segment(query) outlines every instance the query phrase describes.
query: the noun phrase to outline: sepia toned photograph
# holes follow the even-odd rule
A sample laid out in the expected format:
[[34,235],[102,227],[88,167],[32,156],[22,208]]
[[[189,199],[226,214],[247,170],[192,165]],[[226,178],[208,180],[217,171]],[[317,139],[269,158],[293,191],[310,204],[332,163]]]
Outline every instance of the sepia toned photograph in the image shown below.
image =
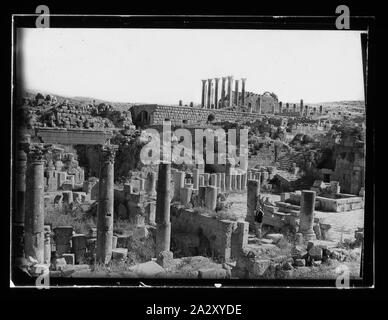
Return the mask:
[[14,68],[12,141],[11,278],[14,286],[25,286],[13,277],[22,274],[37,286],[49,286],[64,279],[77,286],[79,278],[93,285],[96,279],[159,280],[179,279],[196,281],[211,280],[215,283],[276,280],[283,287],[293,280],[327,280],[331,287],[348,286],[353,280],[363,280],[364,228],[366,216],[366,117],[365,48],[361,40],[368,32],[360,30],[325,30],[213,28],[148,28],[114,27],[90,28],[86,27],[18,27],[14,29]]

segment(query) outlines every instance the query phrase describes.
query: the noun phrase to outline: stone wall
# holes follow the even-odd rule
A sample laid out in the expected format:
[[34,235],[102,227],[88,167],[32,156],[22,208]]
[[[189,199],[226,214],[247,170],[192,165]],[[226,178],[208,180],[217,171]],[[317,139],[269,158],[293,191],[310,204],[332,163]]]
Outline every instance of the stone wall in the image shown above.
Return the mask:
[[[247,243],[248,228],[243,228],[238,226],[238,222],[229,220],[219,220],[204,214],[195,213],[193,209],[187,209],[181,206],[171,206],[172,237],[183,234],[188,234],[204,238],[208,240],[208,244],[212,255],[221,259],[230,260],[232,256],[236,255],[236,251],[243,247],[244,239]],[[198,239],[198,244],[202,240]]]
[[171,121],[172,125],[196,124],[205,125],[207,122],[210,114],[214,114],[215,118],[214,121],[217,122],[227,121],[232,122],[238,122],[255,121],[262,118],[262,115],[255,113],[232,111],[221,109],[206,109],[185,107],[154,105],[139,105],[131,108],[132,116],[134,123],[138,125],[141,121],[142,114],[149,120],[142,124],[153,125],[160,125],[167,119]]

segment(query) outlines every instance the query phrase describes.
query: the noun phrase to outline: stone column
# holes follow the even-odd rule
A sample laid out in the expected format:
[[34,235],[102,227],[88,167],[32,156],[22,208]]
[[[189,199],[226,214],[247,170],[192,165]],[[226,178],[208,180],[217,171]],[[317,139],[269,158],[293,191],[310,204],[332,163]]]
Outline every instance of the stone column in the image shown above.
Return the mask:
[[315,191],[307,190],[303,190],[302,193],[301,198],[300,219],[300,223],[299,232],[301,232],[306,240],[313,240],[317,238],[313,230],[314,220],[314,212],[316,193]]
[[[173,200],[175,201],[179,201],[180,197],[180,190],[183,186],[184,188],[185,178],[185,172],[181,171],[175,171],[174,176],[174,195]],[[170,174],[171,176],[171,173]]]
[[219,108],[218,103],[218,85],[220,78],[216,78],[214,79],[215,81],[214,98],[214,108],[217,109]]
[[208,86],[207,101],[207,109],[210,109],[211,107],[211,102],[212,104],[211,97],[211,89],[212,79],[208,79]]
[[208,186],[206,187],[205,202],[206,208],[213,211],[216,209],[217,199],[217,187],[215,186]]
[[300,109],[301,117],[303,114],[304,107],[303,103],[303,99],[301,99],[300,102]]
[[206,81],[208,80],[202,80],[202,92],[201,107],[204,108],[205,108],[206,92]]
[[247,187],[248,187],[247,194],[247,212],[246,219],[249,223],[253,224],[255,220],[255,211],[257,207],[257,204],[259,200],[260,190],[260,180],[248,180]]
[[146,191],[148,195],[153,196],[155,196],[156,192],[156,173],[154,172],[149,172],[147,175],[146,187]]
[[193,168],[193,186],[194,190],[198,190],[199,184],[199,169],[195,168],[194,170]]
[[209,185],[213,186],[217,186],[217,174],[211,174],[210,177]]
[[246,190],[247,184],[247,173],[243,173],[241,179],[241,188],[242,190]]
[[18,149],[16,157],[16,175],[15,190],[16,188],[15,197],[16,198],[15,205],[15,209],[12,221],[13,223],[12,240],[13,254],[13,258],[18,258],[24,256],[24,248],[23,244],[24,234],[25,208],[26,177],[27,159],[27,155],[25,151],[28,146],[30,142],[30,135],[23,135],[19,138],[18,145]]
[[229,192],[230,190],[231,192],[231,168],[232,170],[231,165],[228,161],[226,164],[225,181],[225,190]]
[[105,145],[101,147],[100,154],[99,190],[99,194],[97,216],[97,248],[96,257],[98,262],[106,264],[110,262],[112,253],[113,222],[114,202],[114,160],[117,146],[111,145]]
[[241,78],[242,84],[241,100],[241,105],[244,106],[245,104],[245,88],[246,78]]
[[235,80],[235,92],[234,101],[236,106],[238,107],[239,105],[239,80]]
[[236,190],[240,191],[241,189],[241,185],[242,187],[241,182],[241,174],[239,173],[237,174],[236,175]]
[[282,109],[282,101],[280,101],[279,104],[279,113],[281,114],[283,110]]
[[225,83],[227,79],[227,77],[222,77],[222,81],[221,94],[221,108],[224,108],[225,106]]
[[262,113],[261,110],[262,112],[261,107],[261,96],[259,96],[257,102],[257,111],[260,115]]
[[26,257],[31,257],[35,259],[40,263],[44,263],[44,156],[45,150],[42,144],[31,144],[26,148],[27,156],[26,185],[25,204],[25,217],[24,221],[25,225],[24,252]]
[[45,225],[44,228],[44,264],[50,264],[51,262],[51,229],[50,225]]
[[288,114],[289,112],[289,103],[286,103],[286,108]]
[[319,108],[319,113],[322,114],[323,108],[321,104]]
[[228,98],[229,96],[228,106],[231,107],[232,105],[232,90],[233,76],[228,76]]
[[159,168],[157,188],[156,218],[156,222],[157,226],[156,231],[156,256],[158,256],[160,252],[170,250],[171,231],[170,212],[170,199],[169,194],[171,175],[171,163],[160,163]]
[[293,104],[293,112],[296,113],[296,104]]
[[205,186],[201,186],[199,187],[198,196],[199,206],[204,207],[205,205],[206,188],[208,187]]
[[225,192],[225,173],[221,173],[221,191],[224,192]]
[[199,178],[199,187],[204,187],[205,185],[205,179],[203,175],[200,175]]

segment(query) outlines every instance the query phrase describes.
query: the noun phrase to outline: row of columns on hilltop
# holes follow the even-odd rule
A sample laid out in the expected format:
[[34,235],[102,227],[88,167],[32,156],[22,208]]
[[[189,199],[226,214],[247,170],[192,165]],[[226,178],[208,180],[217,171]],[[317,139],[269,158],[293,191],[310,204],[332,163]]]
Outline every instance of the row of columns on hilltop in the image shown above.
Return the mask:
[[[209,109],[219,109],[227,107],[236,106],[245,105],[245,88],[246,78],[241,78],[242,86],[241,93],[239,93],[239,80],[233,80],[233,75],[226,77],[202,80],[202,92],[201,107]],[[219,89],[219,80],[222,79],[221,85],[221,89]],[[233,95],[233,81],[235,86],[234,91],[234,98]],[[219,100],[219,90],[220,91],[220,98]],[[228,100],[225,99],[228,97]]]
[[[299,112],[300,116],[306,115],[307,117],[309,114],[309,106],[303,104],[303,99],[301,99],[300,103]],[[280,114],[285,113],[289,113],[291,112],[290,105],[289,103],[286,103],[285,108],[283,108],[283,104],[281,100],[279,103],[279,112]],[[294,113],[298,113],[296,104],[293,104],[292,111]],[[319,114],[322,114],[323,110],[323,106],[321,104],[319,107]],[[317,109],[315,106],[313,109],[313,114],[316,115],[317,113]]]
[[[25,257],[31,257],[40,264],[49,263],[45,258],[45,240],[44,211],[44,177],[45,155],[53,151],[52,145],[31,142],[30,136],[26,135],[19,142],[17,153],[16,174],[16,206],[12,221],[13,227],[13,259]],[[107,264],[111,260],[113,245],[114,188],[114,164],[117,146],[109,144],[100,146],[100,160],[98,205],[97,212],[97,243],[96,258],[97,262]],[[159,170],[156,219],[157,223],[157,250],[162,251],[169,251],[171,230],[170,222],[170,203],[169,194],[171,169],[169,164],[161,164]]]

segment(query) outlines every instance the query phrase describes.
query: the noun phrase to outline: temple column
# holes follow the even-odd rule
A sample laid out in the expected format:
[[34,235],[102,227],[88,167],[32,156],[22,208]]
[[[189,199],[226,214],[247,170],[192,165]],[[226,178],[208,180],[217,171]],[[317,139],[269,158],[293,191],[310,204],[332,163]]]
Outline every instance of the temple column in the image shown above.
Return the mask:
[[244,106],[245,104],[245,88],[246,78],[241,78],[242,84],[242,89],[241,96],[242,94],[241,101],[241,105]]
[[231,185],[232,181],[231,176],[231,165],[228,160],[226,164],[225,181],[225,190],[228,192],[232,191],[231,190]]
[[231,107],[232,105],[232,90],[233,76],[228,76],[228,98],[229,98],[228,102],[228,106]]
[[301,99],[300,102],[300,111],[302,117],[303,115],[303,99]]
[[316,191],[307,190],[303,190],[301,196],[300,219],[300,223],[299,232],[301,232],[306,240],[313,240],[317,238],[313,230],[314,220],[314,212],[316,195]]
[[25,225],[24,252],[26,257],[31,257],[40,263],[44,263],[44,156],[45,150],[42,144],[31,144],[26,148],[28,161],[26,173],[26,190],[28,190],[25,195],[25,217],[24,221]]
[[260,115],[261,113],[261,96],[259,96],[257,102],[257,111]]
[[97,248],[96,257],[98,262],[106,264],[110,262],[112,253],[113,223],[114,201],[114,160],[117,146],[111,145],[105,145],[101,147],[100,154],[99,190],[97,217]]
[[19,144],[17,148],[16,177],[15,188],[16,188],[15,199],[16,197],[15,205],[15,209],[13,219],[13,234],[12,238],[13,248],[13,258],[18,258],[24,256],[24,248],[23,244],[24,234],[25,208],[26,175],[27,161],[27,155],[25,151],[24,151],[30,142],[30,135],[22,135],[19,139]]
[[212,79],[208,79],[208,91],[207,95],[208,93],[207,100],[207,108],[210,109],[211,107],[211,101],[212,103],[211,97],[212,81]]
[[160,163],[159,167],[157,189],[156,214],[156,257],[163,251],[170,251],[171,230],[170,213],[170,198],[169,193],[171,177],[171,163]]
[[206,81],[208,80],[202,80],[202,94],[201,107],[203,108],[205,107],[206,91]]
[[222,81],[221,94],[221,108],[224,108],[225,106],[225,83],[227,79],[226,77],[222,77]]
[[214,108],[217,109],[219,108],[218,103],[218,85],[220,78],[216,78],[214,79],[215,81],[214,98]]
[[286,108],[288,114],[289,112],[289,103],[286,103]]
[[239,80],[235,80],[235,92],[234,101],[236,106],[238,107],[239,105]]
[[321,104],[319,108],[319,113],[322,114],[323,108]]
[[279,112],[281,115],[282,111],[282,101],[280,101],[279,104]]

